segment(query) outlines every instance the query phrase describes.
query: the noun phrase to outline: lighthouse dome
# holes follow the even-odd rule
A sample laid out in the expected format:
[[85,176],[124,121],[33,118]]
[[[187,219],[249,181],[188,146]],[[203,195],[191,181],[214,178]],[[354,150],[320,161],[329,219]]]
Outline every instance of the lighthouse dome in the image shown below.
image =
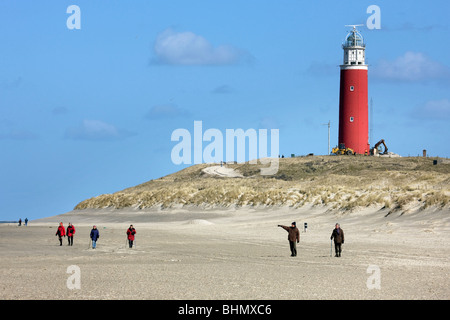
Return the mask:
[[343,47],[354,47],[358,46],[359,47],[363,47],[365,46],[363,38],[361,34],[356,30],[352,30],[347,36],[344,42]]

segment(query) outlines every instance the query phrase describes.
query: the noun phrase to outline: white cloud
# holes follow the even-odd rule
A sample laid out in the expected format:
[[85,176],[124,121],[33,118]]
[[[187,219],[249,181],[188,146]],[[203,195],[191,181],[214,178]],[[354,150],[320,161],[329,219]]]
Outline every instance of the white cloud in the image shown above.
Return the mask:
[[82,124],[76,127],[69,128],[66,130],[65,137],[70,139],[81,140],[115,140],[125,138],[134,135],[134,134],[126,130],[118,128],[111,124],[106,123],[102,121],[94,120],[83,120]]
[[409,51],[392,61],[386,60],[382,60],[372,68],[371,73],[374,77],[387,80],[391,80],[411,82],[416,82],[441,79],[450,79],[450,68],[438,62],[433,60],[423,53],[419,52],[413,52]]
[[422,120],[439,120],[448,121],[450,118],[450,100],[446,99],[439,100],[431,100],[418,107],[413,110],[412,117]]
[[225,65],[239,63],[246,55],[243,51],[228,45],[222,45],[214,47],[208,40],[203,37],[192,32],[176,32],[171,29],[167,29],[157,37],[154,47],[155,59],[151,62],[158,64],[181,65]]

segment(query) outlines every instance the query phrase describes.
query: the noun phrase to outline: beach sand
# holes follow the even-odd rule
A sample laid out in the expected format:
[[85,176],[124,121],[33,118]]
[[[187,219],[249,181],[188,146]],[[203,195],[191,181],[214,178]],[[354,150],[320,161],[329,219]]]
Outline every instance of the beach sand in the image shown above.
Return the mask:
[[[278,208],[175,209],[138,211],[132,210],[82,210],[48,218],[30,221],[26,227],[13,224],[0,224],[0,299],[159,299],[176,300],[231,299],[248,300],[270,299],[450,299],[450,210],[431,210],[402,215],[393,213],[385,217],[388,211],[371,208],[343,214],[329,211],[326,207],[304,207],[300,209]],[[294,220],[302,233],[297,257],[291,257],[286,232],[278,224],[288,225]],[[340,223],[346,235],[341,258],[330,256],[330,236],[336,222]],[[66,226],[70,221],[76,228],[73,247],[68,247],[66,237],[61,247],[55,233],[60,220]],[[66,281],[72,276],[71,265],[79,268],[80,289],[70,289]],[[136,247],[128,248],[125,232],[131,223],[137,230]],[[95,250],[89,247],[89,232],[95,223],[101,234]],[[305,232],[303,227],[305,222],[309,225]]]

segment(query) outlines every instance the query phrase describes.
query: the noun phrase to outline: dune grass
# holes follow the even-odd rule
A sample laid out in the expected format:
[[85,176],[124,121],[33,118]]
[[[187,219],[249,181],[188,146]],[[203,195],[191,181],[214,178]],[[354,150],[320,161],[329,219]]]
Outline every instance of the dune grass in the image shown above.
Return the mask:
[[264,165],[247,163],[227,165],[243,174],[243,178],[229,178],[207,175],[202,170],[211,165],[207,164],[195,165],[166,176],[111,194],[105,194],[83,201],[77,205],[74,209],[99,208],[131,208],[142,209],[158,206],[164,208],[183,205],[206,206],[272,206],[285,205],[298,208],[306,204],[327,206],[335,210],[351,211],[357,208],[373,206],[405,211],[411,208],[425,209],[433,206],[442,208],[450,205],[450,164],[444,163],[433,165],[433,159],[416,157],[400,158],[366,157],[362,156],[314,156],[279,159],[279,171],[273,176],[260,176],[259,169]]

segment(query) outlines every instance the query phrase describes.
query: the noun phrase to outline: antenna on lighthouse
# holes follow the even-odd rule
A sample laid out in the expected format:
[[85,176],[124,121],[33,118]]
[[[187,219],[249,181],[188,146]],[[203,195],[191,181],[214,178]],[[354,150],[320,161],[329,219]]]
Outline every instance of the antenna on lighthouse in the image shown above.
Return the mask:
[[356,31],[356,27],[360,26],[364,26],[364,24],[358,24],[356,25],[344,25],[347,27],[352,27],[354,31],[355,29]]

